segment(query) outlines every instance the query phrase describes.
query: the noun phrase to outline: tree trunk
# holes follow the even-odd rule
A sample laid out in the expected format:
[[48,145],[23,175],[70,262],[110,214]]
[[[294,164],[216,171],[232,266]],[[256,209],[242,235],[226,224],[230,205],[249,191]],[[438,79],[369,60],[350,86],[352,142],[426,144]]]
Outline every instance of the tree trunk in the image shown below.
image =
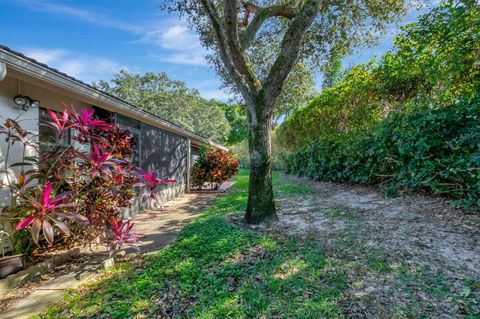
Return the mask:
[[[253,107],[249,107],[249,116],[250,127],[249,140],[250,164],[249,189],[247,208],[245,218],[246,222],[252,224],[259,223],[266,220],[277,219],[272,184],[272,166],[271,129],[272,117],[271,112],[265,112],[267,108],[266,105],[256,105]],[[260,104],[264,104],[264,102],[258,100],[254,103]],[[258,112],[250,112],[255,109]]]

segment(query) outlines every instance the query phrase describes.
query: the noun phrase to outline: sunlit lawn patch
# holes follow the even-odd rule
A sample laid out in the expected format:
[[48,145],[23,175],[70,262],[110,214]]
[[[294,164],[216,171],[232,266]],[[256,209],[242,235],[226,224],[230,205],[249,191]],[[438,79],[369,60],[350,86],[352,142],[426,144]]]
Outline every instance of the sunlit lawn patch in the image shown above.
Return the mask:
[[[346,285],[345,277],[331,270],[318,246],[312,241],[302,241],[297,238],[281,239],[241,229],[228,223],[224,218],[226,214],[242,212],[245,207],[248,182],[248,172],[242,170],[236,180],[235,191],[222,198],[201,217],[184,229],[174,243],[153,256],[146,257],[143,263],[136,266],[121,264],[103,279],[90,285],[86,288],[70,293],[64,301],[54,306],[45,314],[45,318],[66,318],[98,315],[117,318],[126,318],[138,315],[148,317],[230,317],[289,316],[305,318],[317,318],[322,315],[333,317],[342,316],[337,304]],[[292,194],[309,192],[307,187],[281,183],[275,175],[277,190]]]
[[[240,171],[233,191],[222,197],[200,217],[182,230],[176,241],[156,254],[130,263],[121,264],[105,274],[100,280],[71,293],[62,301],[49,309],[43,318],[76,318],[80,317],[109,318],[344,318],[369,304],[375,306],[377,299],[390,301],[391,295],[382,295],[382,283],[407,287],[417,287],[442,299],[449,290],[447,286],[438,284],[438,275],[434,281],[426,281],[412,275],[409,266],[401,262],[393,264],[386,258],[383,250],[362,245],[355,231],[356,227],[361,227],[361,218],[352,220],[354,228],[348,235],[333,238],[328,244],[310,235],[300,237],[249,230],[230,223],[225,217],[230,214],[242,214],[247,200],[248,171]],[[379,316],[393,314],[399,318],[405,318],[427,306],[415,303],[418,298],[416,289],[406,304],[393,302],[377,308]],[[304,196],[310,193],[309,186],[289,183],[274,173],[274,184],[278,197]],[[478,283],[474,282],[463,296],[451,295],[465,305],[469,313],[475,313],[477,305],[475,297]],[[338,206],[324,212],[329,219],[349,218],[351,214]],[[377,294],[368,296],[374,288]],[[422,278],[431,275],[425,271]],[[418,286],[420,281],[424,282],[424,286]]]

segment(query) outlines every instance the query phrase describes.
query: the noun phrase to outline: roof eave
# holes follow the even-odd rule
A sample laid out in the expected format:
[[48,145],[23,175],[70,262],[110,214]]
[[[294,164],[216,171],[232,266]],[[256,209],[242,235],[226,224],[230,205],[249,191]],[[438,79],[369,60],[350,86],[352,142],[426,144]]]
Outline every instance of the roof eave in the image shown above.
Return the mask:
[[52,69],[29,60],[4,49],[0,47],[0,60],[5,62],[8,66],[20,71],[40,80],[48,82],[72,92],[110,105],[119,109],[136,115],[141,118],[155,122],[159,128],[162,128],[200,143],[208,144],[217,148],[228,150],[227,148],[208,139],[202,136],[184,129],[174,124],[164,120],[155,115],[149,113],[138,108],[115,97],[111,96],[80,81],[55,71]]

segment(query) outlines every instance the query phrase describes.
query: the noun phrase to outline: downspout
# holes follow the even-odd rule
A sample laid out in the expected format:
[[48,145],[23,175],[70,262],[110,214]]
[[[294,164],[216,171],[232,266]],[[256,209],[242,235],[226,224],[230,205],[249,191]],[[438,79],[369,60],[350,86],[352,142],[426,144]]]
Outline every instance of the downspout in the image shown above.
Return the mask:
[[191,140],[189,139],[187,139],[187,164],[186,185],[186,190],[185,188],[186,193],[190,193],[190,182],[191,178],[190,174],[191,170]]

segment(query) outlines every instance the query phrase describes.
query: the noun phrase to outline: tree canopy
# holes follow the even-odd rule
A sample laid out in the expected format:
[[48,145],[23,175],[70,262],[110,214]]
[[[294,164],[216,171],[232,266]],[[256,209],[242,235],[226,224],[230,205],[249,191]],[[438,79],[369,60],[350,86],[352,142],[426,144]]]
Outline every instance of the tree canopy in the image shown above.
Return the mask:
[[402,27],[400,34],[393,41],[393,48],[379,59],[375,58],[366,64],[358,65],[347,72],[343,79],[333,86],[326,88],[305,107],[293,114],[278,130],[279,140],[286,149],[293,150],[315,140],[337,134],[370,130],[392,111],[405,112],[422,101],[421,105],[449,106],[461,99],[470,99],[477,95],[480,89],[480,68],[478,62],[480,43],[480,8],[476,1],[463,0],[461,1],[446,1],[426,14],[420,16],[418,21]]
[[[176,12],[187,19],[191,27],[196,30],[204,47],[211,52],[208,58],[226,85],[241,96],[246,109],[249,126],[250,175],[249,194],[245,218],[248,223],[257,223],[269,218],[277,219],[272,184],[272,124],[277,116],[278,106],[288,106],[289,94],[296,90],[285,90],[289,83],[307,83],[312,71],[332,60],[332,56],[341,56],[350,52],[353,47],[372,43],[389,22],[393,22],[406,8],[406,0],[306,0],[302,1],[294,0],[275,1],[271,0],[259,0],[251,2],[236,0],[164,0],[164,7],[171,12]],[[295,80],[295,75],[303,74],[302,81]],[[295,97],[306,95],[296,93]],[[287,108],[284,113],[292,112]],[[282,104],[282,99],[288,102]]]
[[224,111],[218,102],[213,100],[209,101],[201,97],[197,90],[188,88],[185,83],[181,81],[171,80],[166,73],[157,73],[131,74],[124,70],[122,70],[109,82],[101,80],[95,86],[126,101],[142,109],[191,131],[211,139],[217,142],[222,143],[226,142],[230,131],[230,126]]
[[[396,21],[407,8],[407,1],[401,0],[371,1],[349,0],[344,1],[286,0],[229,1],[217,0],[202,1],[190,0],[165,0],[164,7],[171,12],[176,12],[187,18],[193,28],[199,33],[202,44],[212,52],[208,59],[214,66],[227,86],[239,91],[221,59],[221,55],[214,29],[209,18],[204,2],[208,4],[221,26],[227,31],[227,20],[233,17],[239,22],[237,30],[231,30],[237,34],[239,42],[238,57],[252,71],[246,72],[242,77],[244,81],[253,81],[249,85],[265,84],[269,75],[284,62],[286,45],[294,39],[286,31],[293,32],[294,21],[305,20],[308,7],[313,5],[313,13],[308,14],[314,20],[306,29],[305,34],[299,43],[300,55],[294,64],[303,64],[304,69],[310,72],[317,67],[337,61],[336,57],[351,53],[353,48],[373,44],[385,32],[387,24]],[[232,17],[226,17],[228,7],[232,13]],[[235,51],[229,46],[226,51]],[[289,83],[285,83],[286,89]]]

